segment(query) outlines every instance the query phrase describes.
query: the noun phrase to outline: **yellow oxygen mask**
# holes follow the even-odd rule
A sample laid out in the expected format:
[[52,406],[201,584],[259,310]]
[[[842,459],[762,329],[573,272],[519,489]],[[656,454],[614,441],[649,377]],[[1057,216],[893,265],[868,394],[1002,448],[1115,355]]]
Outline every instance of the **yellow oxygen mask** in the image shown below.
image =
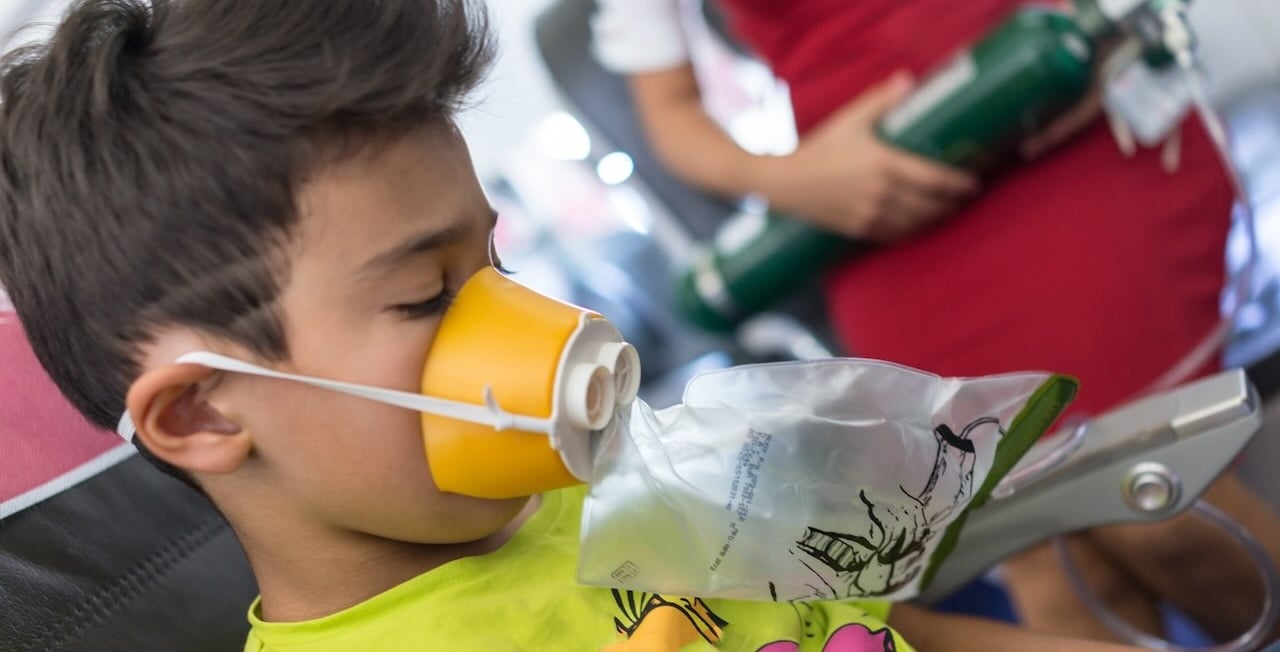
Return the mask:
[[640,361],[635,350],[606,319],[597,314],[541,295],[488,268],[475,275],[464,287],[444,317],[428,354],[422,385],[422,394],[464,403],[483,401],[515,414],[530,416],[543,421],[520,422],[504,428],[434,412],[422,412],[422,426],[428,461],[437,485],[445,491],[486,498],[503,498],[528,495],[588,481],[591,475],[593,434],[609,431],[619,410],[635,401],[640,382]]

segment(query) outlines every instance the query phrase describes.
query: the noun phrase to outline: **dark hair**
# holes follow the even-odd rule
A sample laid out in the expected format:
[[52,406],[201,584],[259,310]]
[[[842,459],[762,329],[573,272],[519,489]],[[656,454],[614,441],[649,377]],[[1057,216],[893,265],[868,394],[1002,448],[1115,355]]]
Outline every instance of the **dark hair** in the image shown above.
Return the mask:
[[268,359],[285,359],[289,351],[275,301],[288,272],[281,264],[281,249],[296,222],[295,192],[308,173],[337,156],[432,125],[447,125],[488,68],[493,48],[484,10],[466,0],[81,0],[71,7],[49,42],[13,51],[0,67],[0,275],[40,360],[63,393],[93,424],[113,429],[124,408],[124,395],[139,372],[136,354],[158,327],[182,326],[231,340]]

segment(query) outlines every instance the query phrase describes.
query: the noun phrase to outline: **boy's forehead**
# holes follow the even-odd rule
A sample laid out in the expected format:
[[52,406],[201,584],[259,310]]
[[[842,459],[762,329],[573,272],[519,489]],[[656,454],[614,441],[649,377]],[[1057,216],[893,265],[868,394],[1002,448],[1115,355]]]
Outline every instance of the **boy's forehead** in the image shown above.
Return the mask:
[[474,173],[464,141],[453,130],[433,129],[420,131],[377,147],[370,147],[318,170],[299,190],[298,205],[300,217],[297,230],[295,256],[322,255],[328,258],[340,257],[348,271],[357,271],[372,258],[407,241],[434,232],[468,230],[487,217],[487,204]]

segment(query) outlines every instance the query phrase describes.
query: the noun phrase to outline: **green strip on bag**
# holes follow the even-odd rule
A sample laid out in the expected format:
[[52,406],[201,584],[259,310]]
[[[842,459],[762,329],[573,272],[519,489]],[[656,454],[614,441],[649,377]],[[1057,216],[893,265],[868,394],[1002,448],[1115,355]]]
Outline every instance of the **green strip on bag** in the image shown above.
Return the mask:
[[969,514],[987,503],[997,485],[1017,464],[1046,431],[1051,427],[1075,396],[1078,388],[1078,381],[1067,376],[1055,375],[1048,379],[1034,392],[997,445],[993,466],[984,483],[961,515],[949,525],[931,558],[921,584],[921,591],[930,585],[938,569],[957,544],[962,530]]

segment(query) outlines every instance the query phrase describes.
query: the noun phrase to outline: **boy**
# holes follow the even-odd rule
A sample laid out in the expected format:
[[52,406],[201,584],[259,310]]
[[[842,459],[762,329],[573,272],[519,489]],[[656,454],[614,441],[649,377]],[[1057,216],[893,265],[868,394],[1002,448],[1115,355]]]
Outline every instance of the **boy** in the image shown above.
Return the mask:
[[[158,466],[205,492],[241,538],[261,589],[246,650],[480,650],[481,649],[909,650],[906,641],[885,626],[889,605],[880,603],[758,604],[638,594],[575,586],[572,572],[582,491],[498,501],[450,495],[435,488],[424,463],[418,414],[285,381],[172,363],[181,354],[202,349],[290,372],[415,392],[440,315],[469,276],[493,262],[490,236],[494,220],[451,117],[484,71],[492,51],[482,12],[461,0],[81,0],[47,44],[11,55],[0,78],[0,273],[39,357],[61,389],[89,420],[112,429],[126,409],[136,426],[135,445]],[[919,649],[1084,649],[1084,646],[991,623],[931,614],[900,605],[887,620]]]

